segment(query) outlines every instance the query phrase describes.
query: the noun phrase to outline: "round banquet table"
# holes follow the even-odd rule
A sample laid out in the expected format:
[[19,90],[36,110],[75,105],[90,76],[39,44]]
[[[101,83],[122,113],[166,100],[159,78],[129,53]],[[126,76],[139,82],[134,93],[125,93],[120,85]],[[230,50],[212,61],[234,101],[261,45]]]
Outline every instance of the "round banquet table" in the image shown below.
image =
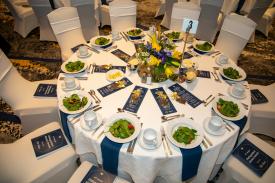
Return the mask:
[[[131,176],[134,182],[139,183],[153,182],[156,176],[160,176],[166,179],[167,182],[181,182],[182,158],[179,148],[175,146],[167,139],[173,154],[167,156],[164,150],[163,143],[156,150],[147,150],[143,148],[137,142],[133,154],[126,153],[129,143],[123,144],[119,154],[119,159],[118,168],[119,174],[125,172]],[[131,72],[127,69],[125,75],[133,84],[103,98],[96,90],[111,83],[106,80],[105,73],[99,73],[87,74],[86,72],[78,75],[88,77],[88,80],[80,80],[80,84],[84,91],[95,90],[97,95],[101,100],[102,109],[96,112],[102,116],[104,120],[109,118],[112,114],[116,113],[118,106],[122,108],[136,85],[150,89],[159,87],[163,87],[176,109],[178,114],[184,113],[187,118],[193,117],[195,123],[203,126],[203,121],[212,115],[212,103],[206,107],[202,104],[193,109],[189,104],[183,105],[170,98],[172,92],[167,88],[175,83],[169,80],[161,83],[153,83],[150,85],[143,84],[136,72]],[[212,171],[215,171],[215,167],[219,167],[231,152],[238,137],[239,127],[233,123],[229,122],[234,128],[234,130],[226,131],[224,135],[218,136],[214,136],[204,132],[205,136],[214,144],[207,149],[201,145],[203,151],[197,174],[192,180],[192,182],[207,182],[210,176]],[[72,124],[68,121],[69,130],[76,148],[76,152],[80,155],[90,153],[95,155],[99,164],[102,164],[102,157],[100,143],[106,135],[103,135],[97,138],[104,128],[103,126],[92,135],[91,131],[86,131],[81,127],[80,122]],[[211,78],[198,78],[191,83],[185,83],[179,84],[201,100],[206,99],[210,94],[217,95],[219,92],[229,96],[228,89],[230,85],[223,80],[220,82],[215,81],[211,74]],[[162,114],[150,90],[148,90],[144,99],[137,113],[143,125],[142,129],[153,128],[160,132],[161,125],[165,126],[170,122],[164,123],[160,122]],[[81,60],[90,64],[94,63],[98,65],[110,64],[124,66],[128,65],[110,52],[100,50],[100,54],[94,53],[89,57]],[[214,66],[219,66],[215,63],[215,59],[210,56],[204,55],[191,58],[191,60],[196,60],[199,66],[198,69],[212,71]],[[130,55],[135,54],[135,48],[133,42],[122,39],[114,42],[121,50]],[[249,113],[251,105],[250,90],[245,91],[247,97],[239,101],[249,105],[248,110],[245,110],[245,115],[249,118]],[[58,98],[65,93],[61,88],[62,80],[58,80]],[[177,50],[182,51],[184,42],[177,42]],[[75,52],[68,60],[79,60]],[[249,126],[249,119],[242,132],[246,132]],[[67,74],[61,73],[59,77],[63,77]]]

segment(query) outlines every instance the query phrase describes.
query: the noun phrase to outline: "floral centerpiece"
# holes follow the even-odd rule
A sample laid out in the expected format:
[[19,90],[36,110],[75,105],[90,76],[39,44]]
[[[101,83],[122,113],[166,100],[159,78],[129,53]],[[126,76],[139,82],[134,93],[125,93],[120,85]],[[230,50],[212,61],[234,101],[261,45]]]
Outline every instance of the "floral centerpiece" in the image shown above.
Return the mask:
[[175,50],[176,47],[172,40],[168,39],[165,35],[160,34],[159,30],[159,35],[155,31],[151,36],[151,41],[146,44],[142,44],[138,47],[137,52],[137,57],[141,62],[141,63],[138,69],[139,76],[146,75],[149,71],[152,76],[152,82],[161,82],[170,79],[175,80],[177,76],[181,62],[181,52]]

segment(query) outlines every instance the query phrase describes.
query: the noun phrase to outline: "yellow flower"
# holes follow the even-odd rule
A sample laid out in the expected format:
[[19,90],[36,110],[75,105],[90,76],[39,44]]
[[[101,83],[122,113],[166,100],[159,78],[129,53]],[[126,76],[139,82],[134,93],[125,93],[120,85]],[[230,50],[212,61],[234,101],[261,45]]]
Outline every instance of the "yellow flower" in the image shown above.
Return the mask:
[[174,72],[173,73],[173,68],[171,67],[166,67],[165,69],[165,73],[167,77],[170,77]]
[[152,66],[157,65],[158,66],[161,61],[159,59],[152,55],[150,55],[150,58],[148,64]]
[[180,61],[181,57],[181,52],[177,51],[176,49],[173,53],[172,58],[179,59]]
[[152,44],[152,48],[156,50],[156,51],[160,51],[161,49],[161,47],[158,42],[156,36],[156,34],[154,34],[153,36],[152,34],[151,40]]

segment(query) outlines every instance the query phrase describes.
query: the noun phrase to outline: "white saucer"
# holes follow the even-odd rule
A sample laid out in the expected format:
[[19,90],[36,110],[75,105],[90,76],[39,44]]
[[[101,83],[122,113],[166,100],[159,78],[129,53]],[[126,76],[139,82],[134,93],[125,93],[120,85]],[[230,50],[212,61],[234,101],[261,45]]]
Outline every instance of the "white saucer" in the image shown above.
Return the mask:
[[61,83],[61,87],[63,91],[72,91],[80,88],[80,84],[79,80],[75,79],[75,87],[71,88],[68,88],[66,87],[64,82]]
[[246,98],[246,92],[245,92],[241,95],[240,96],[233,94],[232,89],[233,91],[233,85],[228,88],[228,93],[233,97],[237,99],[242,99]]
[[95,130],[97,128],[101,125],[103,121],[101,115],[97,113],[96,112],[97,118],[97,124],[96,124],[91,127],[87,126],[87,124],[86,124],[84,119],[84,115],[82,115],[80,121],[80,125],[84,130],[89,131]]
[[220,63],[218,58],[219,58],[218,56],[215,60],[216,64],[220,66],[227,65],[228,63],[229,62],[222,64],[224,63]]
[[161,135],[160,133],[157,133],[157,144],[155,145],[150,145],[146,144],[143,140],[143,134],[144,130],[142,130],[142,131],[138,138],[138,142],[141,147],[145,149],[151,150],[156,149],[160,146],[162,142]]
[[91,56],[92,55],[92,51],[88,49],[88,51],[87,55],[80,55],[80,53],[81,52],[77,51],[77,57],[80,58],[87,58]]
[[208,127],[208,123],[209,123],[211,118],[209,117],[205,119],[203,123],[203,126],[206,132],[212,135],[219,136],[223,135],[226,131],[225,127],[225,123],[223,126],[220,130],[216,131],[212,130]]

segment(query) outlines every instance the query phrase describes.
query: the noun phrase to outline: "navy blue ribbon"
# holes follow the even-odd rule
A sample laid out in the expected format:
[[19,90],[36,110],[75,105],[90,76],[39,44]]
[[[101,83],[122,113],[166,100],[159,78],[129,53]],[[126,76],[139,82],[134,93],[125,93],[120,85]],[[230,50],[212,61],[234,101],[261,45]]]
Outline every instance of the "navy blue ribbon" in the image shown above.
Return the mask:
[[21,124],[21,122],[20,118],[16,115],[11,114],[4,112],[0,112],[0,121],[10,121],[16,123]]
[[238,137],[240,135],[246,124],[247,120],[247,116],[245,116],[241,119],[236,121],[232,121],[235,125],[239,126],[240,130],[239,131]]
[[107,0],[101,0],[101,4],[104,5],[108,5]]
[[235,13],[240,14],[240,12],[245,2],[245,0],[239,0],[239,2],[236,10]]
[[103,165],[103,169],[107,171],[116,175],[118,174],[118,171],[119,155],[120,150],[123,144],[113,142],[106,137],[105,136],[103,140],[101,143],[101,149]]
[[72,140],[69,130],[67,122],[67,118],[69,114],[65,113],[61,111],[60,110],[60,115],[62,127],[65,134],[65,135],[70,142],[72,142]]

